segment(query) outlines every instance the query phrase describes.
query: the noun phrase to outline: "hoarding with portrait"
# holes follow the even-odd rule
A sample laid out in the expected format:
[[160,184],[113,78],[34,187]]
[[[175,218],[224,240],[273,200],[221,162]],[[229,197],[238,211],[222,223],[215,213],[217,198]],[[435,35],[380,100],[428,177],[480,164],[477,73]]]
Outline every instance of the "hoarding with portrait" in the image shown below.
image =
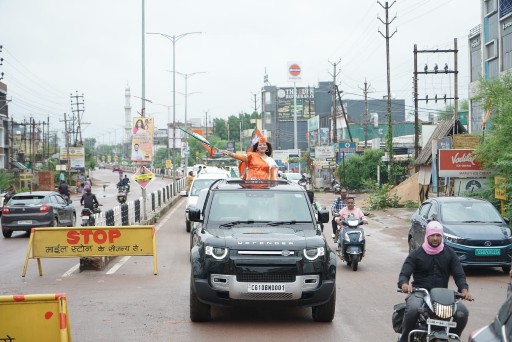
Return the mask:
[[131,155],[131,160],[135,162],[151,162],[152,160],[153,141],[154,129],[154,119],[150,117],[137,117],[133,119]]

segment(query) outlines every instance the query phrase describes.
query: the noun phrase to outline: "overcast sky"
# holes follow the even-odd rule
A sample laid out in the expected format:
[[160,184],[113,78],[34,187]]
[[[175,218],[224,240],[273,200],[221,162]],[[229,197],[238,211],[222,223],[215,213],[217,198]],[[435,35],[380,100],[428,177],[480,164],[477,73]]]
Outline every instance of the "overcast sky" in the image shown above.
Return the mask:
[[[201,0],[189,1],[145,0],[146,32],[157,32],[174,35],[198,31],[203,33],[185,36],[176,43],[176,71],[184,73],[205,72],[188,77],[188,117],[226,117],[241,112],[253,112],[254,94],[258,94],[258,108],[265,70],[272,85],[291,86],[287,79],[287,62],[299,61],[302,68],[302,79],[296,86],[314,86],[320,81],[332,81],[333,67],[331,63],[339,62],[338,82],[345,99],[361,99],[365,78],[371,86],[370,98],[382,98],[386,93],[386,59],[385,40],[378,31],[385,32],[385,27],[377,18],[385,19],[385,10],[374,0],[252,0]],[[142,0],[0,0],[0,43],[3,47],[0,57],[5,58],[0,70],[5,73],[3,81],[8,85],[9,115],[19,121],[34,116],[38,121],[50,116],[51,128],[63,130],[64,113],[71,114],[70,93],[84,94],[85,110],[83,120],[90,123],[83,131],[84,137],[96,137],[101,142],[117,139],[120,143],[124,123],[125,89],[128,84],[133,96],[142,97]],[[467,98],[469,76],[467,39],[470,29],[480,24],[480,1],[456,0],[397,0],[390,9],[390,19],[397,15],[390,27],[390,33],[397,31],[390,40],[391,60],[391,88],[395,97],[405,99],[408,111],[412,111],[413,48],[416,43],[419,49],[453,49],[454,38],[458,38],[460,98]],[[160,35],[146,35],[146,62],[145,97],[153,102],[148,104],[146,114],[154,116],[157,127],[163,128],[169,114],[166,106],[172,106],[172,63],[172,43]],[[422,76],[419,83],[420,94],[453,96],[453,75]],[[418,66],[448,63],[453,68],[453,54],[419,54]],[[176,121],[184,121],[184,96],[176,92]],[[134,97],[131,102],[133,116],[140,112],[141,100]],[[184,78],[176,74],[176,91],[184,94]],[[421,104],[424,113],[443,107],[430,102]]]

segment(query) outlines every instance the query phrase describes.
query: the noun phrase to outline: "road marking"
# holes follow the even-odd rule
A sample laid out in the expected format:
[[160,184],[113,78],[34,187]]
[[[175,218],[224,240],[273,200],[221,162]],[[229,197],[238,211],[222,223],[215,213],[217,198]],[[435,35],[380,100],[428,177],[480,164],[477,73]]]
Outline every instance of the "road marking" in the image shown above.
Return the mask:
[[106,272],[106,274],[112,274],[116,272],[119,268],[129,260],[130,256],[124,256],[124,257]]
[[79,269],[80,265],[80,263],[79,263],[75,265],[67,271],[62,275],[63,279],[64,277],[68,277],[72,275],[72,273],[73,273]]

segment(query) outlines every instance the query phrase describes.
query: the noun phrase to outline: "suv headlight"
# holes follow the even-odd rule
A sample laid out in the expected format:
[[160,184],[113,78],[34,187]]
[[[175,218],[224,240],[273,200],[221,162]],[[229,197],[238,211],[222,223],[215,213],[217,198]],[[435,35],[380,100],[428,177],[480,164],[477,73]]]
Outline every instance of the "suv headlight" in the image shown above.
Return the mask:
[[304,257],[308,260],[312,261],[317,259],[318,257],[323,256],[325,255],[325,251],[324,247],[318,247],[316,248],[308,248],[303,250],[304,254]]
[[213,257],[214,259],[219,260],[225,258],[228,252],[228,248],[222,247],[220,247],[206,246],[205,250],[205,254]]
[[449,241],[453,243],[461,244],[464,240],[464,238],[454,235],[446,233],[444,233],[444,238]]

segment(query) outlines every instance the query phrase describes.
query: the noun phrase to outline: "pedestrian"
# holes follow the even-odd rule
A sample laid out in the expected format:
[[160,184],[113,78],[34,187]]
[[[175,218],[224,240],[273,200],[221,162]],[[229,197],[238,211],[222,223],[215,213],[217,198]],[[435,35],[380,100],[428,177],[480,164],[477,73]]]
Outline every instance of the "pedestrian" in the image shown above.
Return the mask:
[[336,221],[336,217],[340,216],[340,211],[347,206],[346,203],[347,195],[347,191],[345,188],[341,188],[340,191],[340,196],[337,197],[333,202],[331,206],[332,219],[331,223],[332,223],[332,237],[334,240],[337,232],[338,226],[338,225]]
[[61,182],[65,181],[65,176],[63,172],[60,172],[59,177],[59,182]]
[[[415,328],[419,314],[419,310],[423,303],[424,294],[419,292],[412,293],[412,288],[424,288],[429,291],[434,288],[448,288],[451,274],[459,291],[465,300],[472,300],[472,296],[468,291],[468,286],[465,274],[457,254],[449,246],[445,246],[443,240],[443,227],[438,221],[432,221],[427,224],[424,241],[422,246],[411,251],[407,257],[400,272],[397,287],[409,295],[406,299],[406,307],[402,327],[402,332],[399,342],[407,342],[409,332]],[[456,326],[453,330],[454,333],[460,336],[467,323],[469,313],[465,305],[460,302],[456,304],[456,311],[453,315],[453,321],[456,322]],[[411,275],[414,279],[410,285],[409,282]]]
[[194,179],[194,174],[192,170],[190,171],[189,172],[186,181],[186,189],[187,193],[189,193],[191,185]]
[[160,170],[160,172],[163,180],[165,173],[165,168],[163,165]]

